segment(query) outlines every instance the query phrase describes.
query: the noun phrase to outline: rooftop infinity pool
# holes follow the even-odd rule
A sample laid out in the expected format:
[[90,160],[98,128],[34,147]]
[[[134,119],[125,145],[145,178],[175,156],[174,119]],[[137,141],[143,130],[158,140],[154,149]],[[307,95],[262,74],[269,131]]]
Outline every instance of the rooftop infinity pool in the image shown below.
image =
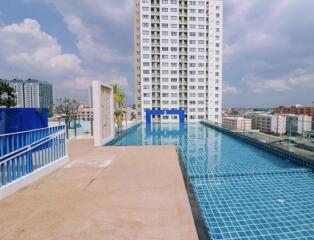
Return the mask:
[[211,239],[264,239],[302,239],[306,240],[314,239],[314,175],[313,171],[282,158],[278,157],[235,138],[205,126],[199,123],[191,123],[183,125],[154,123],[147,126],[143,124],[132,129],[127,133],[115,139],[111,145],[177,145],[185,170],[185,174],[194,191],[207,231]]

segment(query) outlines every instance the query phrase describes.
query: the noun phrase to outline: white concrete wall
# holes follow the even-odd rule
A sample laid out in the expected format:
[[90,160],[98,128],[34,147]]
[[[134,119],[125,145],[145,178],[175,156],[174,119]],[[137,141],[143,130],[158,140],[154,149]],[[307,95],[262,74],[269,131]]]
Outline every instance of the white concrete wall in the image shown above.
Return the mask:
[[[99,81],[93,81],[92,84],[93,107],[94,120],[93,122],[94,144],[96,146],[101,146],[105,144],[109,141],[114,138],[115,134],[114,121],[114,106],[113,91],[112,87],[103,83]],[[102,94],[103,89],[106,89],[110,91],[110,95],[108,99],[109,102],[105,102],[107,101]],[[105,116],[109,121],[109,126],[105,126],[103,116],[104,118],[104,112],[108,112],[109,116]],[[109,134],[105,133],[108,131],[109,129]],[[109,109],[106,108],[109,106]]]

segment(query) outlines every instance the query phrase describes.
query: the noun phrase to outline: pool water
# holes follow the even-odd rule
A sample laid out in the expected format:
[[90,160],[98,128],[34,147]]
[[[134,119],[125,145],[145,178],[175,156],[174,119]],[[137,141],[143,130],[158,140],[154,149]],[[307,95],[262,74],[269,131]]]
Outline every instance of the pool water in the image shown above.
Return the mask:
[[114,140],[113,145],[178,145],[182,161],[186,170],[186,175],[195,193],[208,233],[212,239],[314,239],[314,175],[313,171],[278,157],[239,140],[198,123],[180,124],[166,124],[155,123],[147,126],[143,124],[131,130],[125,135]]

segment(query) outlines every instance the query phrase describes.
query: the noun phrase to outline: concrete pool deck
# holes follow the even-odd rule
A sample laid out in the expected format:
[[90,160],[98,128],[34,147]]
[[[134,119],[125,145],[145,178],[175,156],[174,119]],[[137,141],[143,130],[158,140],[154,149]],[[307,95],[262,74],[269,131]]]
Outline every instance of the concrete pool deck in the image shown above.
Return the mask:
[[125,147],[94,147],[91,140],[74,140],[69,143],[70,162],[64,167],[30,185],[7,198],[0,201],[0,240],[27,239],[33,240],[72,239],[78,240],[83,239],[99,240],[134,239],[138,240],[145,239],[189,240],[198,239],[193,218],[175,146],[147,146]]

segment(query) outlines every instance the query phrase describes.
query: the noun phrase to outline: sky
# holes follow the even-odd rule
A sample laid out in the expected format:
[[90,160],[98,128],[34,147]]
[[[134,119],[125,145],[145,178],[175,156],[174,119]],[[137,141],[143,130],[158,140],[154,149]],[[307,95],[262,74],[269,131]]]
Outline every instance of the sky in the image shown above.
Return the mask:
[[[134,85],[133,14],[133,0],[16,0],[12,1],[0,1],[0,78],[10,79],[15,78],[33,78],[53,82],[55,97],[70,97],[86,101],[88,96],[87,89],[92,80],[100,80],[110,84],[117,83],[124,89],[128,103],[134,103]],[[310,105],[314,99],[314,0],[309,0],[224,0],[223,103],[224,107],[273,107],[279,105],[286,105],[299,104]]]

